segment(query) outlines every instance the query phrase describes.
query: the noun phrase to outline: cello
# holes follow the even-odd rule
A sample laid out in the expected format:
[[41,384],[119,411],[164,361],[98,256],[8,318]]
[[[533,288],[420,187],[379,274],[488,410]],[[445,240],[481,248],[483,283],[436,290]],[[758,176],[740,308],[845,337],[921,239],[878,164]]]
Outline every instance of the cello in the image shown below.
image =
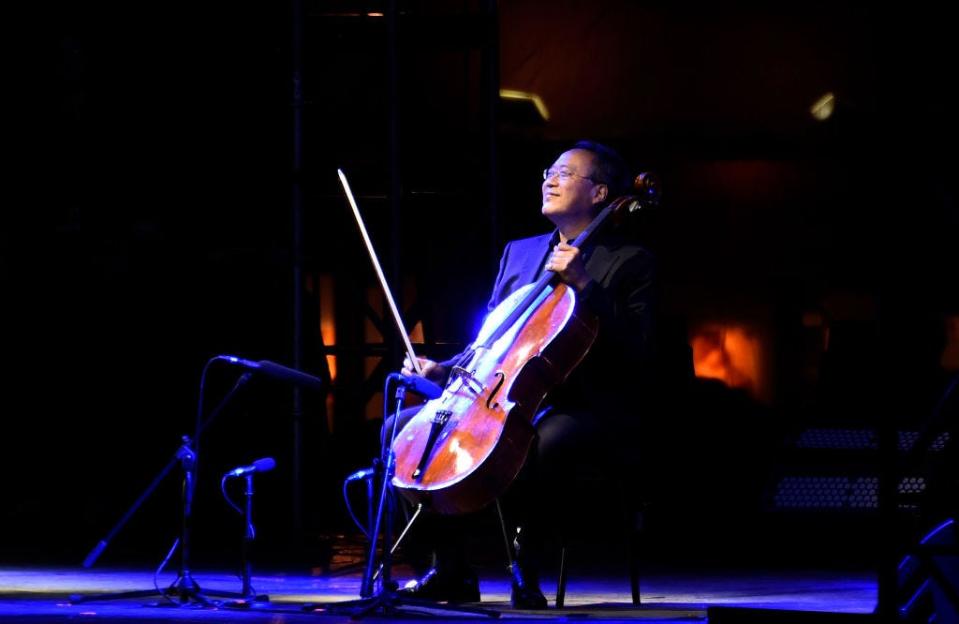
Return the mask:
[[[391,485],[409,500],[445,514],[460,514],[479,510],[500,496],[521,470],[534,438],[533,418],[546,395],[558,384],[562,383],[588,352],[598,334],[598,318],[577,303],[575,291],[560,280],[554,271],[546,271],[540,279],[515,291],[489,313],[475,340],[454,363],[442,395],[427,402],[396,436],[391,447],[396,461]],[[604,207],[577,239],[576,247],[588,248],[602,228],[620,224],[628,214],[659,202],[659,184],[653,175],[645,173],[634,178],[634,193],[614,199]]]

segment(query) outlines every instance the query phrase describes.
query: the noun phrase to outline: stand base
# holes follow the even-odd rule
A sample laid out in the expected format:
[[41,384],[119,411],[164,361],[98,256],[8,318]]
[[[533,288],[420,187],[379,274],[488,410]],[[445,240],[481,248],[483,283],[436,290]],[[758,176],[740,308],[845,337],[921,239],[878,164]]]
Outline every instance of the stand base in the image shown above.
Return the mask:
[[165,602],[148,603],[148,606],[169,607],[178,607],[193,606],[210,607],[217,606],[208,597],[244,599],[250,598],[239,592],[215,591],[202,591],[194,579],[190,576],[179,576],[170,586],[163,590],[151,589],[88,595],[71,595],[69,599],[70,604],[79,604],[97,601],[138,598],[154,596],[164,596],[170,599]]
[[496,610],[453,604],[446,604],[428,600],[409,598],[396,591],[385,591],[372,597],[349,601],[321,604],[306,604],[301,608],[305,611],[316,613],[340,613],[344,611],[353,619],[359,619],[377,613],[386,616],[402,614],[409,615],[442,617],[451,613],[474,615],[498,618],[502,615]]

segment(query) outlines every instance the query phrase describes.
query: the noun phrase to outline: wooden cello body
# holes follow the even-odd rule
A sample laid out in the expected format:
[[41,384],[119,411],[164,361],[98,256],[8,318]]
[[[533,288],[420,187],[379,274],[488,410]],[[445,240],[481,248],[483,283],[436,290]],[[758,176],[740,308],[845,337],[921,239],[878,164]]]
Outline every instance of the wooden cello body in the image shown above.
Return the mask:
[[[428,402],[397,435],[393,445],[396,460],[393,484],[409,499],[443,513],[463,513],[480,509],[498,496],[516,476],[524,462],[533,438],[532,419],[549,390],[564,380],[584,356],[596,337],[597,325],[596,319],[577,310],[575,293],[564,284],[560,283],[547,288],[534,306],[488,347],[475,347],[458,363],[442,396]],[[527,285],[511,295],[490,313],[474,345],[483,345],[492,333],[536,285]]]

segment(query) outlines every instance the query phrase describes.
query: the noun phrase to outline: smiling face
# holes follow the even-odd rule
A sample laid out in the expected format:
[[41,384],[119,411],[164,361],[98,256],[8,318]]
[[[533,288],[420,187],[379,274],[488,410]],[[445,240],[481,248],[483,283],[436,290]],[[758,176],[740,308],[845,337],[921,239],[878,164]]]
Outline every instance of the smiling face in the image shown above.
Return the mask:
[[551,220],[560,230],[561,234],[568,238],[574,237],[586,227],[597,213],[599,207],[607,197],[608,189],[606,184],[595,181],[595,157],[590,151],[579,149],[573,149],[563,153],[548,170],[550,174],[542,185],[542,214]]

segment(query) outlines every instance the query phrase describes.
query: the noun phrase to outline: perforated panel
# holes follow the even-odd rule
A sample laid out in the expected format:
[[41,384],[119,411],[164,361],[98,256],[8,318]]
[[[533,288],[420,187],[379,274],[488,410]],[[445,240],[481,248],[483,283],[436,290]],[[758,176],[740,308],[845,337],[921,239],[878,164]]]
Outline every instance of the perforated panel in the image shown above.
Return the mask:
[[[878,509],[879,478],[874,476],[860,476],[856,477],[836,476],[789,475],[781,478],[777,484],[772,503],[774,508],[785,510],[789,509],[816,510],[874,510]],[[909,476],[902,479],[897,486],[898,492],[903,495],[918,495],[926,490],[926,480],[922,477]]]

